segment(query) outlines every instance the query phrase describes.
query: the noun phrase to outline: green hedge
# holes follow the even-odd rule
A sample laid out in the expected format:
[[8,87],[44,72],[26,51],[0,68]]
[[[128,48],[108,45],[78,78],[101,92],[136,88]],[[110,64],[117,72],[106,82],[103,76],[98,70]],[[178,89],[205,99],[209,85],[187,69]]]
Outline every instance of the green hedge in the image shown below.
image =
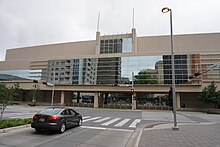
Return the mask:
[[28,118],[26,119],[12,119],[4,120],[0,120],[0,129],[2,129],[12,127],[23,125],[30,124],[32,122],[32,118]]

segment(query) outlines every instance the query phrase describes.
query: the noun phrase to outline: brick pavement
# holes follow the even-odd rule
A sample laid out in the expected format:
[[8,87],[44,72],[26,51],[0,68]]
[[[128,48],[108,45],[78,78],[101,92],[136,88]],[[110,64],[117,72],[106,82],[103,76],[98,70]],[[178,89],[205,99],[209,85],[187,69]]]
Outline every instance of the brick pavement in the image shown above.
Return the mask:
[[191,124],[179,124],[179,131],[176,131],[172,130],[172,124],[166,125],[160,125],[154,128],[145,128],[142,133],[138,147],[143,147],[219,147],[220,145],[220,124],[218,123],[210,123],[198,124],[200,123],[195,124],[189,123]]

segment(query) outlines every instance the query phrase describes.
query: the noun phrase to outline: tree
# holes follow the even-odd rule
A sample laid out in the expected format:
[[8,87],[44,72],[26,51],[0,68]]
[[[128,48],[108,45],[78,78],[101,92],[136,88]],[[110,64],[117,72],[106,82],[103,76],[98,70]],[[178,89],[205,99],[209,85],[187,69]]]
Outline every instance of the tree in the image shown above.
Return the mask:
[[0,119],[3,119],[3,115],[4,111],[8,105],[14,104],[13,103],[14,100],[13,97],[14,99],[13,94],[13,87],[5,87],[7,86],[1,83],[0,84],[0,108],[1,106],[0,111],[1,115]]
[[38,84],[34,84],[32,90],[31,88],[32,102],[35,103],[36,103],[37,100],[40,96],[40,86]]
[[133,82],[136,84],[158,84],[158,80],[148,71],[140,71],[138,74],[138,75],[133,76],[137,79]]
[[13,93],[13,100],[21,100],[21,94],[22,90],[18,82],[14,84],[13,90],[12,95]]
[[220,104],[220,91],[217,91],[217,87],[214,82],[215,81],[211,82],[211,84],[204,88],[200,96],[200,100],[201,100],[206,103],[209,104],[216,104],[214,105],[219,106]]

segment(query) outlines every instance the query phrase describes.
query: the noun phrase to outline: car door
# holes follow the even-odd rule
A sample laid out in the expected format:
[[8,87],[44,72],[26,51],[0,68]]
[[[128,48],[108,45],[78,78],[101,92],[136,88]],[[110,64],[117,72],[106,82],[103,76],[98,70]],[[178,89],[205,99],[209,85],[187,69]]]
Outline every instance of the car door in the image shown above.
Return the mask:
[[69,109],[69,111],[71,115],[71,122],[73,126],[74,124],[74,126],[78,124],[79,120],[79,118],[77,114],[79,114],[74,111],[75,110]]
[[62,116],[65,120],[66,126],[67,128],[71,126],[71,121],[70,114],[68,110],[69,109],[64,109],[61,113]]

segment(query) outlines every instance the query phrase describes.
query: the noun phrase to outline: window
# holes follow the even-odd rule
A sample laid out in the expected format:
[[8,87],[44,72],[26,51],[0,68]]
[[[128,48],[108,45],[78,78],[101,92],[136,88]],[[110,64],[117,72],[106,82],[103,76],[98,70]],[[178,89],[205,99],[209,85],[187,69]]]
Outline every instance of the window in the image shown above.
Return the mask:
[[69,111],[67,110],[63,110],[61,113],[61,115],[69,115]]
[[53,115],[57,114],[62,110],[59,108],[49,108],[45,109],[39,112],[41,114]]
[[70,115],[76,115],[76,112],[70,109],[69,112]]
[[122,39],[117,39],[101,40],[100,43],[100,54],[116,53],[121,53],[132,52],[132,38],[120,38]]

